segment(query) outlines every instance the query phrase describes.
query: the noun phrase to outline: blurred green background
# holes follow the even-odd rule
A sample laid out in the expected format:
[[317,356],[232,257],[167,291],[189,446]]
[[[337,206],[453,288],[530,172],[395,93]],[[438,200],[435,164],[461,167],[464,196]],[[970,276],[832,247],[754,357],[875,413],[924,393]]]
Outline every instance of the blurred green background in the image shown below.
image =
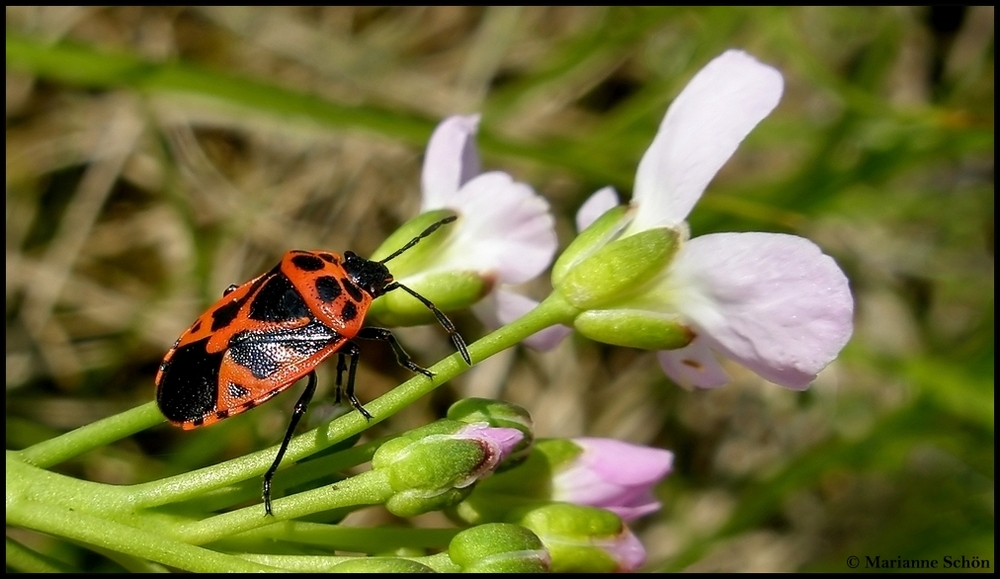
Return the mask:
[[[595,189],[611,183],[628,198],[636,165],[672,99],[699,68],[729,47],[741,48],[782,71],[787,85],[780,107],[751,134],[692,213],[691,231],[777,231],[809,236],[847,271],[856,300],[855,335],[839,359],[803,394],[785,390],[731,364],[732,384],[719,390],[687,392],[665,379],[652,354],[572,339],[544,355],[519,348],[492,358],[374,431],[380,435],[424,424],[462,395],[501,397],[530,410],[541,436],[610,436],[674,450],[675,472],[658,490],[664,509],[633,525],[649,552],[649,570],[845,571],[847,556],[994,559],[994,11],[993,7],[693,9],[667,8],[6,8],[6,446],[13,450],[152,400],[156,366],[173,341],[224,288],[267,270],[287,248],[369,251],[419,209],[419,168],[428,136],[440,118],[482,112],[480,143],[486,169],[503,169],[533,186],[551,202],[563,248],[572,239],[574,211]],[[185,432],[163,425],[60,466],[63,472],[110,483],[143,482],[266,447],[279,439],[296,395],[288,393],[262,408],[204,430]],[[378,345],[364,348],[358,395],[368,401],[408,376]],[[427,366],[452,350],[439,327],[398,331],[416,361]],[[8,536],[88,569],[114,568],[78,547],[8,528]],[[470,342],[488,331],[466,312],[454,316]],[[358,525],[387,522],[387,515],[372,509],[351,516]],[[547,288],[542,280],[526,288],[540,298]],[[315,404],[309,418],[319,421],[329,409]],[[333,366],[319,372],[328,388]]]

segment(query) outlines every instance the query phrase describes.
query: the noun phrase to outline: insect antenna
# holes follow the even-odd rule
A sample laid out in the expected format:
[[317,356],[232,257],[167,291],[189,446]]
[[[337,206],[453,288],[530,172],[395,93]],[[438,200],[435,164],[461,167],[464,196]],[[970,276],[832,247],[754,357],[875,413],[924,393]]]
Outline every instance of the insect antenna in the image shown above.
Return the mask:
[[378,261],[378,263],[384,264],[398,256],[418,243],[422,239],[428,236],[438,229],[441,226],[453,222],[457,219],[457,216],[450,216],[434,223],[417,236],[411,240],[401,248],[382,260]]

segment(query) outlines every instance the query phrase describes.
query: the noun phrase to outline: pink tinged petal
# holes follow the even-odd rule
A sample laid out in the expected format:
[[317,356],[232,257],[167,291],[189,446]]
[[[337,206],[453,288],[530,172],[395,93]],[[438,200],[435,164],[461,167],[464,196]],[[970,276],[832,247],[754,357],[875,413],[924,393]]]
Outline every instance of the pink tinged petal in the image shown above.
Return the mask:
[[489,172],[478,176],[466,183],[453,198],[451,205],[461,216],[460,225],[454,233],[454,239],[440,259],[441,266],[453,270],[467,270],[495,276],[500,284],[519,284],[534,278],[549,266],[557,248],[554,219],[550,213],[548,202],[526,184],[515,181],[504,172]]
[[689,388],[695,386],[703,388],[712,388],[722,386],[729,382],[729,377],[707,345],[704,337],[696,337],[689,345],[679,349],[658,352],[657,357],[665,374],[682,387]]
[[779,72],[741,51],[729,50],[712,61],[697,73],[670,106],[654,140],[640,162],[634,188],[633,203],[638,204],[638,213],[629,231],[635,232],[661,226],[672,227],[684,221],[710,181],[735,151],[738,145],[754,127],[774,109],[780,99],[784,80]]
[[613,540],[603,541],[598,545],[608,552],[617,563],[619,572],[630,572],[639,569],[646,561],[646,551],[637,537],[632,533],[628,527],[623,525],[622,530]]
[[484,458],[474,472],[470,474],[469,479],[461,484],[456,484],[456,488],[463,488],[475,481],[490,475],[524,438],[524,434],[519,430],[512,428],[492,427],[486,422],[468,424],[451,436],[457,439],[464,439],[476,441],[484,451]]
[[674,455],[666,450],[632,444],[612,439],[592,438],[578,438],[572,440],[584,450],[570,463],[553,477],[553,499],[583,505],[593,506],[610,510],[626,521],[654,512],[660,508],[661,504],[652,493],[652,489],[670,472]]
[[619,204],[619,198],[614,188],[610,186],[606,186],[590,196],[579,209],[576,215],[576,223],[578,232],[582,231],[588,227],[602,215],[609,210]]
[[768,380],[795,389],[804,389],[826,365],[836,357],[852,334],[853,300],[846,277],[834,260],[808,239],[790,235],[765,233],[721,233],[694,238],[678,254],[672,268],[673,283],[677,285],[677,308],[702,332],[708,346],[739,362]]
[[[496,327],[509,324],[536,308],[539,302],[521,294],[501,288],[494,292],[496,311],[496,316],[499,323]],[[524,344],[538,351],[547,351],[555,347],[573,331],[569,328],[560,324],[542,330],[523,340]]]
[[421,212],[450,207],[452,198],[462,186],[480,172],[480,162],[474,139],[480,119],[479,115],[449,117],[440,123],[430,138],[426,152],[421,178],[423,190]]

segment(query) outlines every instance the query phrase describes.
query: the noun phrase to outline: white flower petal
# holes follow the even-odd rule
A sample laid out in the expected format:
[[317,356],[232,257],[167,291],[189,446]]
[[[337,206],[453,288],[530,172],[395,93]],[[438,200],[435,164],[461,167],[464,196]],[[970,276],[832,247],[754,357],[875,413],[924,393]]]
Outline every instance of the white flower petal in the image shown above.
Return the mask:
[[448,207],[452,198],[464,184],[480,172],[480,162],[474,139],[480,118],[479,114],[469,116],[452,116],[442,121],[431,136],[426,152],[421,178],[422,184],[422,203],[421,212]]
[[577,232],[581,232],[588,227],[602,215],[606,212],[619,204],[619,198],[617,193],[614,188],[610,186],[606,186],[590,196],[579,209],[576,215]]
[[719,233],[691,239],[679,252],[671,269],[671,281],[677,300],[676,307],[703,335],[708,346],[736,360],[768,380],[795,389],[806,388],[819,371],[833,360],[852,334],[853,301],[846,277],[834,261],[809,240],[792,235],[765,233]]
[[657,356],[661,366],[665,373],[680,386],[687,388],[694,386],[705,388],[712,388],[724,385],[729,382],[729,377],[725,372],[703,338],[697,336],[688,346],[678,349],[658,352]]
[[778,104],[783,88],[783,79],[779,72],[741,51],[729,50],[712,61],[697,73],[670,106],[654,140],[639,164],[634,187],[633,202],[638,205],[638,213],[629,230],[633,233],[655,227],[677,225],[685,219],[711,180],[745,137]]
[[496,276],[498,283],[518,285],[537,276],[549,266],[557,248],[554,220],[550,213],[547,201],[526,184],[515,181],[504,172],[489,172],[475,177],[463,186],[448,205],[461,215],[453,240],[439,260],[439,265],[434,269],[470,270]]
[[[501,287],[494,292],[496,309],[496,315],[499,327],[511,323],[537,307],[538,302],[524,295],[507,290]],[[524,344],[538,351],[548,351],[557,345],[573,331],[564,325],[558,324],[542,330],[523,340]]]

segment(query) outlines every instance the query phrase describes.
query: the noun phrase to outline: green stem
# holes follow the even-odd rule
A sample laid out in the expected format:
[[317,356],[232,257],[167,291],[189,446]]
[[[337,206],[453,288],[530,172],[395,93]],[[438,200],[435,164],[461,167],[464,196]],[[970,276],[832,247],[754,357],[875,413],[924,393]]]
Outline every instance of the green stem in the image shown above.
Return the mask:
[[156,425],[165,420],[153,401],[138,407],[87,425],[19,451],[18,456],[24,462],[43,468],[47,468],[88,451],[121,439]]
[[[284,489],[299,486],[334,473],[339,473],[370,460],[377,449],[392,437],[384,437],[331,454],[298,462],[292,467],[277,474],[272,483],[272,492],[277,496],[281,496]],[[187,504],[195,510],[205,512],[221,511],[232,505],[258,498],[261,493],[261,485],[259,480],[246,480],[236,484],[216,489],[199,495]]]
[[40,554],[22,545],[7,537],[6,542],[6,568],[25,573],[69,573],[75,570],[62,562]]
[[[338,564],[357,560],[356,557],[337,556],[262,554],[247,554],[243,555],[247,560],[282,568],[286,570],[298,572],[325,572]],[[431,568],[440,573],[458,573],[462,569],[453,563],[445,551],[434,555],[422,557],[402,557],[398,558],[419,563]]]
[[175,530],[175,535],[188,543],[203,544],[222,539],[233,534],[251,530],[322,511],[354,506],[379,504],[386,501],[394,493],[388,484],[386,471],[368,471],[340,482],[275,500],[273,504],[274,516],[267,516],[259,505],[239,509],[183,526]]
[[193,572],[250,572],[277,571],[272,567],[254,563],[235,557],[168,538],[161,533],[152,532],[115,522],[74,509],[62,506],[23,500],[12,506],[8,500],[7,524],[29,528],[52,535],[63,537],[97,547],[131,555]]
[[445,548],[451,540],[462,529],[452,528],[419,528],[395,526],[355,527],[299,521],[288,521],[282,524],[271,525],[242,533],[231,538],[244,545],[249,541],[270,541],[279,540],[304,545],[315,545],[340,551],[363,553],[388,552],[403,548]]

